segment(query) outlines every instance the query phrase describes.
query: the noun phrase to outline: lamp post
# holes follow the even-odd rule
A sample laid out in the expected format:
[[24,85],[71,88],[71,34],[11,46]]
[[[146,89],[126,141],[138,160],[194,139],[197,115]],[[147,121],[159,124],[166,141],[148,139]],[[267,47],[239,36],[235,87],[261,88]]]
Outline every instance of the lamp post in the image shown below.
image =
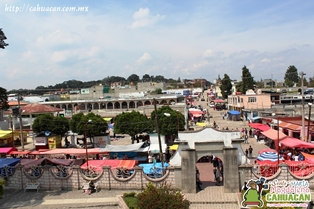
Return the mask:
[[311,113],[311,109],[312,103],[308,103],[309,111],[308,119],[307,134],[307,140],[309,143],[310,139],[310,127]]
[[[276,117],[277,123],[277,153],[278,151],[277,156],[277,162],[279,166],[279,159],[280,161],[279,155],[280,151],[279,146],[279,121],[278,117]],[[273,118],[275,118],[276,114],[277,113],[272,113]]]
[[304,75],[306,75],[306,74],[302,72],[300,73],[301,77],[301,87],[302,103],[302,131],[301,129],[302,138],[300,138],[304,141],[306,140],[305,135],[305,125],[304,110]]
[[85,143],[86,155],[87,169],[88,167],[88,157],[87,142],[87,137],[86,132],[87,124],[89,124],[93,121],[92,120],[88,120],[84,125],[84,135]]
[[[159,151],[160,159],[162,166],[162,173],[163,175],[165,174],[164,163],[164,159],[163,157],[162,146],[160,133],[159,126],[159,120],[158,116],[157,111],[156,99],[155,98],[153,99],[154,103],[155,116],[156,126],[156,131],[158,135]],[[165,116],[169,117],[171,115],[168,113],[164,113]]]

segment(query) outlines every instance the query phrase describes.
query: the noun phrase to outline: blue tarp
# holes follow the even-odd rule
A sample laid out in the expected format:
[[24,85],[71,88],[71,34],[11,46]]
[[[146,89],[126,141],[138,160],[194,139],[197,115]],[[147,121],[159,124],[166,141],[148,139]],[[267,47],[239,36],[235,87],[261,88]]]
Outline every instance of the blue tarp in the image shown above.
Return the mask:
[[2,168],[8,166],[12,166],[12,167],[16,165],[16,164],[20,162],[21,159],[19,158],[0,158],[0,168]]
[[[161,174],[162,170],[162,164],[160,163],[151,163],[149,164],[139,164],[139,166],[143,167],[143,172],[146,174],[153,174],[153,170],[154,166],[157,168],[157,172],[159,170]],[[168,163],[164,163],[164,167],[167,168],[169,166]]]
[[236,110],[231,110],[227,112],[232,115],[237,115],[242,114],[238,111]]

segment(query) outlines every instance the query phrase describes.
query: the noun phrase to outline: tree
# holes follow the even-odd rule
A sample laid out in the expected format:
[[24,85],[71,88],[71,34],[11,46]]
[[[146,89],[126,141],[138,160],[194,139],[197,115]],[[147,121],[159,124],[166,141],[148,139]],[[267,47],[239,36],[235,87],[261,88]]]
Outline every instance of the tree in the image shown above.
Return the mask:
[[43,114],[36,117],[32,126],[34,131],[37,133],[42,133],[48,131],[54,134],[64,136],[64,135],[69,129],[69,123],[68,119],[62,117],[54,116],[51,114],[50,114],[46,113],[48,114]]
[[0,110],[5,110],[9,109],[8,99],[7,90],[1,87],[0,88]]
[[230,78],[227,74],[224,74],[224,77],[221,82],[223,84],[220,87],[223,98],[228,98],[228,94],[229,96],[232,88],[232,86]]
[[131,136],[132,140],[133,142],[135,138],[135,135],[146,132],[151,132],[153,129],[153,125],[146,115],[144,115],[139,112],[133,110],[132,112],[124,112],[120,114],[119,114],[115,117],[114,132],[117,134],[127,134]]
[[5,43],[5,41],[7,38],[2,30],[2,28],[0,28],[0,48],[5,49],[5,47],[9,45],[10,44]]
[[291,65],[293,66],[289,66],[285,74],[284,81],[285,79],[285,83],[288,87],[292,87],[294,84],[299,82],[300,78],[298,74],[298,70],[295,66]]
[[70,127],[73,133],[84,134],[84,127],[86,123],[91,119],[91,123],[88,123],[86,126],[87,135],[91,137],[92,136],[101,136],[105,134],[107,129],[108,129],[108,125],[106,121],[99,115],[97,115],[92,112],[91,112],[86,115],[82,113],[80,113],[73,115],[71,120],[70,121]]
[[[161,134],[166,136],[167,135],[169,136],[176,135],[178,131],[178,124],[180,130],[184,129],[185,124],[185,120],[184,115],[183,115],[179,112],[172,109],[171,107],[167,106],[163,106],[157,109],[157,113],[159,124],[159,130]],[[154,123],[155,125],[156,117],[156,113],[154,110],[151,114],[151,119],[153,124]],[[167,113],[171,115],[168,117],[164,114]]]
[[138,75],[134,74],[133,74],[129,76],[127,80],[130,84],[132,82],[135,86],[137,84],[140,79]]
[[146,75],[143,75],[142,80],[144,82],[149,82],[150,80],[150,76],[148,74],[144,74]]
[[163,94],[162,91],[162,89],[160,88],[159,88],[155,89],[155,90],[150,93],[152,94]]
[[[308,88],[309,85],[309,83],[306,78],[307,77],[303,77],[303,86],[307,86]],[[299,79],[298,86],[301,87],[302,85],[302,79]]]
[[314,87],[314,76],[312,77],[310,77],[309,80],[308,86],[310,87]]
[[242,94],[246,94],[246,91],[250,89],[253,89],[254,85],[254,81],[249,70],[245,65],[242,69],[242,88],[241,90]]

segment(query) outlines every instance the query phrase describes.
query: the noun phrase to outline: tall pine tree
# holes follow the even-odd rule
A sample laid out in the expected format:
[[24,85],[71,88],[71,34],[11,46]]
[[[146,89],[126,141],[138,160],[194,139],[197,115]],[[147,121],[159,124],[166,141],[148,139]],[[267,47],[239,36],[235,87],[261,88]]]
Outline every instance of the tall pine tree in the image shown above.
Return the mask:
[[245,65],[242,69],[242,88],[241,90],[242,94],[246,94],[246,91],[250,89],[253,89],[254,85],[254,80],[249,70]]

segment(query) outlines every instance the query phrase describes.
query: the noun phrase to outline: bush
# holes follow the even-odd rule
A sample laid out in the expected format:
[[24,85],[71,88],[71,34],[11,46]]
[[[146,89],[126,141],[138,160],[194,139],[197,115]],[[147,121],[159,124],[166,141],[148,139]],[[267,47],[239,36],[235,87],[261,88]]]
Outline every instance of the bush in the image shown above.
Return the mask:
[[167,208],[176,209],[188,209],[190,205],[190,203],[184,196],[180,191],[179,189],[172,188],[171,185],[166,182],[155,186],[151,183],[148,184],[143,192],[139,193],[136,197],[137,201],[137,208],[140,209],[163,209]]
[[3,179],[1,180],[0,181],[0,198],[1,200],[4,190],[3,185],[5,184],[5,180]]
[[131,192],[129,193],[125,193],[123,194],[123,198],[125,202],[129,209],[134,209],[136,208],[136,204],[137,200],[135,196],[136,194],[135,192]]

